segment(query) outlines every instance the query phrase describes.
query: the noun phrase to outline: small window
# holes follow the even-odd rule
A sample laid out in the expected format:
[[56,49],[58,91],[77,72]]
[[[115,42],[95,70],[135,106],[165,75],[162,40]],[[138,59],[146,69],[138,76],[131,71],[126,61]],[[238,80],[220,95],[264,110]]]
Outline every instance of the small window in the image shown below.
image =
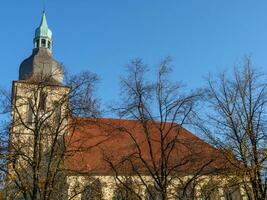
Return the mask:
[[241,200],[242,197],[241,196],[240,189],[238,185],[234,186],[232,186],[225,189],[224,194],[226,200]]
[[44,92],[40,92],[39,103],[39,107],[42,112],[44,112],[46,109],[46,104],[47,94]]
[[33,108],[33,104],[31,99],[28,100],[27,113],[27,117],[26,121],[27,119],[26,123],[28,124],[32,124],[34,122],[33,118],[34,120]]
[[53,109],[54,113],[54,121],[57,123],[59,123],[61,119],[61,106],[62,106],[59,102],[55,101],[54,104],[54,111]]
[[47,40],[43,39],[41,41],[41,47],[46,47],[46,41]]
[[203,200],[218,200],[220,199],[219,190],[215,183],[213,184],[209,183],[205,185],[201,188],[201,195]]
[[182,185],[176,189],[176,200],[193,200],[197,199],[194,197],[196,196],[195,193],[195,183],[192,182],[187,184]]
[[[123,183],[125,184],[118,184],[113,193],[113,197],[112,200],[135,200],[139,199],[136,193],[134,192],[136,188],[135,187],[132,181],[133,180],[127,180]],[[127,187],[124,186],[127,185]]]
[[36,48],[39,48],[39,42],[40,42],[38,38],[36,41]]
[[90,200],[103,199],[102,186],[101,182],[98,179],[96,180],[92,183],[87,186],[86,187],[82,193],[81,196],[81,200]]
[[146,191],[146,200],[161,200],[162,198],[160,192],[154,187],[156,186],[149,185]]
[[51,47],[51,43],[52,42],[48,41],[48,46],[49,50]]

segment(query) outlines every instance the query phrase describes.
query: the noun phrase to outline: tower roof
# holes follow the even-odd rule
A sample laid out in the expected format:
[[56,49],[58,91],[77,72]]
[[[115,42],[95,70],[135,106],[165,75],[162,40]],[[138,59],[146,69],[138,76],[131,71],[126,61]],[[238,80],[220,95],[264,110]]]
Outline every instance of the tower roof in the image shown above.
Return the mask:
[[43,12],[43,13],[40,25],[35,31],[35,38],[39,38],[42,37],[52,39],[52,32],[49,28],[47,22],[45,12]]
[[63,82],[63,71],[62,67],[53,57],[51,53],[48,49],[44,48],[36,48],[38,49],[34,49],[31,56],[23,61],[20,66],[19,71],[19,80],[24,80],[45,81],[61,83]]

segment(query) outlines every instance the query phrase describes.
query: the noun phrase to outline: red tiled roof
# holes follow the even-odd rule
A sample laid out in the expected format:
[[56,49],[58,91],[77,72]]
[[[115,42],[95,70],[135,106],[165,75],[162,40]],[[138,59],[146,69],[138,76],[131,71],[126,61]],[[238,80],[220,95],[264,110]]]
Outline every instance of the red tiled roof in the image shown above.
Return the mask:
[[[146,173],[147,169],[141,161],[140,157],[153,170],[153,161],[155,161],[155,167],[158,168],[161,162],[161,153],[160,130],[159,132],[160,123],[155,123],[149,122],[147,126],[152,148],[149,148],[144,128],[140,122],[135,120],[107,119],[96,119],[75,117],[73,121],[75,125],[69,135],[66,139],[69,155],[66,162],[69,169],[76,172],[87,173],[92,173],[109,174],[114,172],[110,164],[114,165],[116,169],[120,173],[135,173],[130,163],[134,163],[134,167],[138,167],[139,173]],[[183,128],[175,124],[166,123],[162,132],[162,136],[166,136],[165,141],[167,143],[175,140],[175,144],[173,149],[169,151],[170,153],[168,161],[168,165],[169,169],[176,167],[174,172],[189,173],[200,169],[204,165],[204,171],[216,170],[224,168],[225,162],[221,152]],[[137,147],[141,147],[139,152]],[[151,155],[154,156],[153,160]]]

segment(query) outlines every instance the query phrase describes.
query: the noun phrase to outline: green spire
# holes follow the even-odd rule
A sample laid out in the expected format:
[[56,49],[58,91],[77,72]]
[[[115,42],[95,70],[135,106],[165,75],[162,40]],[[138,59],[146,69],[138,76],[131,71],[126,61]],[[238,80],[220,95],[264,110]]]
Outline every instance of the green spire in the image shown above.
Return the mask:
[[35,31],[35,33],[34,44],[35,48],[46,48],[50,50],[51,50],[52,44],[52,32],[49,28],[47,22],[45,12],[43,12],[43,13],[40,25]]
[[49,37],[47,38],[52,39],[52,32],[48,27],[47,21],[46,19],[45,12],[43,12],[42,19],[40,25],[36,30],[35,32],[35,36],[36,38],[39,37]]

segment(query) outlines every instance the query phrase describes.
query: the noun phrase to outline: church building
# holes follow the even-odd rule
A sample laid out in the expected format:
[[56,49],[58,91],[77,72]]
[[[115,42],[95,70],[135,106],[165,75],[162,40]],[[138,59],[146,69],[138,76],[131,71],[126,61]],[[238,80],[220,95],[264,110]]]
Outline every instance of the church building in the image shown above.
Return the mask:
[[[64,71],[62,65],[53,58],[53,47],[52,32],[48,26],[45,13],[43,13],[40,26],[35,30],[32,54],[22,62],[19,68],[19,80],[13,81],[12,90],[12,125],[10,129],[8,170],[6,188],[6,199],[25,199],[102,200],[124,200],[129,199],[158,200],[162,199],[175,200],[191,200],[195,199],[204,200],[246,200],[245,189],[240,186],[239,182],[233,178],[236,173],[231,168],[224,156],[225,153],[209,144],[181,126],[172,122],[165,122],[163,127],[161,122],[144,121],[129,119],[102,118],[78,116],[73,114],[71,108],[70,95],[79,95],[74,92],[75,87],[64,84]],[[163,154],[162,141],[169,143],[163,148],[168,153]],[[162,196],[163,190],[166,195]]]

